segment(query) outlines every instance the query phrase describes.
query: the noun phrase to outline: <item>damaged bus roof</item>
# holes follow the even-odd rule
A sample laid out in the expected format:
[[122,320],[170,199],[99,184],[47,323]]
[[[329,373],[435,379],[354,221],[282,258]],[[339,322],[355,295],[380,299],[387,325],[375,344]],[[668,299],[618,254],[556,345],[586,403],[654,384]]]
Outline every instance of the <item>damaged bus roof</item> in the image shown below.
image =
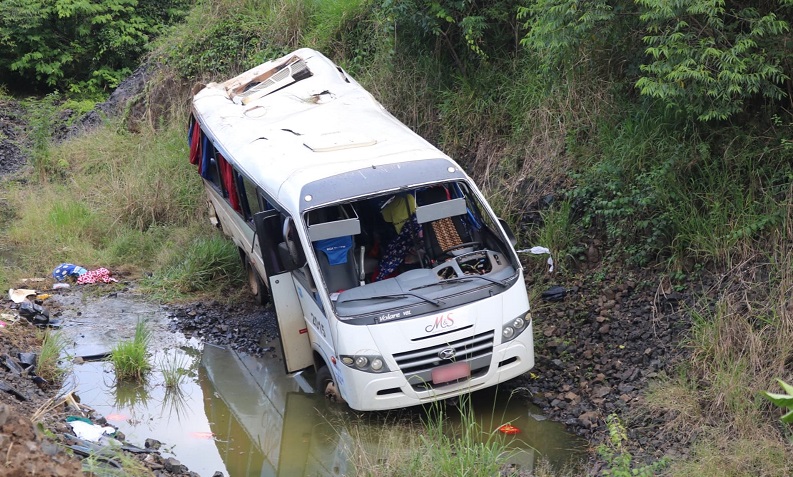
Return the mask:
[[219,152],[286,207],[301,211],[319,204],[398,187],[450,180],[466,177],[454,161],[393,117],[361,86],[321,53],[310,49],[300,49],[281,58],[265,63],[222,83],[210,83],[193,96],[193,112]]

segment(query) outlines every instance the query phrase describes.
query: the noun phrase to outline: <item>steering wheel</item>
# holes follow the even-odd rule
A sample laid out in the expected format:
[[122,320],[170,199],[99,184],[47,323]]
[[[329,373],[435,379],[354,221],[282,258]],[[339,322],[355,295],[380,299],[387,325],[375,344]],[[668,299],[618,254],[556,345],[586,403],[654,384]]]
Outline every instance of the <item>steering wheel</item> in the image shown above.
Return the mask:
[[478,242],[465,242],[453,246],[448,248],[444,250],[442,250],[442,254],[448,254],[454,251],[470,247],[476,247],[480,245],[480,243]]

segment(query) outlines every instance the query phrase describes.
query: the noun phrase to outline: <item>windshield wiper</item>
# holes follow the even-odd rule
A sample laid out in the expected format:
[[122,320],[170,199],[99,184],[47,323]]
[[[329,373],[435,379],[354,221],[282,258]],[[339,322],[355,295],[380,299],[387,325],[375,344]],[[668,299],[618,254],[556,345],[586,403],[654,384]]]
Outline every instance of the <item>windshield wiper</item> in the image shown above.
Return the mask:
[[401,293],[385,295],[379,295],[348,299],[344,300],[336,301],[337,305],[340,304],[357,301],[361,301],[377,299],[391,299],[404,298],[408,296],[412,296],[432,304],[438,307],[442,306],[443,302],[433,299],[424,296],[419,294],[408,292],[401,292]]
[[455,283],[466,282],[476,278],[482,279],[500,286],[505,289],[508,285],[500,281],[481,275],[466,275],[468,276],[455,277],[411,288],[411,291],[438,285],[441,285],[451,283]]

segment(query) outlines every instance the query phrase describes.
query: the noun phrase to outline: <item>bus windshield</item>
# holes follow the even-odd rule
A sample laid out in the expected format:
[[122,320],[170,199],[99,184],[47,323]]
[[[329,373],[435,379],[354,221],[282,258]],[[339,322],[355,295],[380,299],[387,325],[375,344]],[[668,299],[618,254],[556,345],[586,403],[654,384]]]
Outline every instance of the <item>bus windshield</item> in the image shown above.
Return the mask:
[[405,317],[458,305],[499,293],[512,284],[517,279],[519,267],[496,220],[481,203],[463,180],[400,191],[312,209],[305,216],[308,232],[327,293],[338,317],[342,320],[371,317]]

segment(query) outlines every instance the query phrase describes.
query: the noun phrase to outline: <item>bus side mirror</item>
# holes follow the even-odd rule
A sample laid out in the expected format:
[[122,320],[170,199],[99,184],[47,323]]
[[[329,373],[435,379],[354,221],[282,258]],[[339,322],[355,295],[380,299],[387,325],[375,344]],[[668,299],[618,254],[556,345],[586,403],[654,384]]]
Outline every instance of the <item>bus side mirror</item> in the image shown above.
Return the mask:
[[286,242],[279,243],[277,248],[280,261],[284,271],[290,272],[295,270],[300,267],[295,263],[289,250]]
[[517,239],[513,232],[512,232],[511,228],[507,222],[500,218],[498,220],[500,224],[504,230],[512,246],[515,247],[517,244]]

